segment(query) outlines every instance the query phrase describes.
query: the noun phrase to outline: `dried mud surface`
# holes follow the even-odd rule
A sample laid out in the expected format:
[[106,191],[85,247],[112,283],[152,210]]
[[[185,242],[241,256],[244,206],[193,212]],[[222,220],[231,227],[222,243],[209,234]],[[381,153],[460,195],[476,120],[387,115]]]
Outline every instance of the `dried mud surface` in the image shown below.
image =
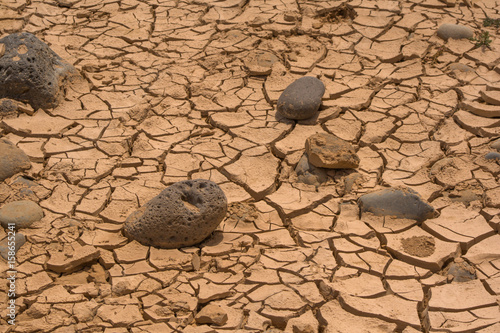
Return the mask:
[[[0,38],[12,32],[30,31],[78,70],[85,79],[68,86],[64,101],[54,109],[34,110],[22,105],[0,118],[0,135],[27,153],[33,166],[23,174],[37,184],[16,181],[17,175],[0,183],[0,205],[17,200],[33,200],[44,209],[44,219],[20,231],[28,241],[17,251],[16,326],[6,324],[7,263],[1,259],[0,332],[473,332],[500,332],[500,192],[498,160],[485,158],[499,136],[500,37],[496,25],[482,26],[485,18],[498,19],[500,2],[493,0],[476,1],[402,0],[369,1],[295,0],[3,0],[0,5]],[[171,250],[149,248],[122,236],[122,227],[126,217],[175,181],[200,178],[213,180],[223,189],[229,201],[228,215],[209,239],[197,246]],[[328,170],[328,180],[316,186],[300,183],[294,169],[304,152],[305,139],[315,133],[330,133],[355,145],[361,164],[354,170]],[[389,187],[408,187],[417,192],[440,213],[422,223],[411,220],[360,214],[356,201],[363,194]],[[305,75],[317,76],[327,87],[318,117],[294,122],[283,118],[274,110],[280,94],[291,82]],[[443,41],[435,33],[444,22],[469,26],[475,33],[488,32],[492,41],[487,48],[467,39]],[[456,282],[446,267],[454,261],[467,265],[466,282]]]

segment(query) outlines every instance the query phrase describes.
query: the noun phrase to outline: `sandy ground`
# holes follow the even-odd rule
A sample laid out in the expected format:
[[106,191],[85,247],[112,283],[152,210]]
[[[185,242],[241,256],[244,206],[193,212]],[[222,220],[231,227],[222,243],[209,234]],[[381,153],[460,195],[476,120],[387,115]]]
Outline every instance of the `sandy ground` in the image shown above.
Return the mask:
[[[495,26],[483,27],[484,17],[499,18],[500,1],[486,0],[472,4],[453,0],[376,1],[284,0],[45,0],[2,0],[0,7],[0,37],[23,30],[35,34],[81,73],[85,80],[69,88],[63,102],[54,109],[21,112],[1,119],[0,135],[28,154],[33,167],[25,173],[38,184],[25,192],[13,177],[0,184],[0,206],[23,198],[35,201],[44,209],[44,219],[20,231],[28,238],[17,254],[17,315],[15,327],[6,323],[7,297],[1,297],[1,332],[316,332],[499,332],[500,258],[500,165],[484,158],[499,135],[500,39]],[[214,180],[224,191],[230,204],[227,217],[208,241],[198,246],[169,251],[152,248],[125,239],[120,230],[128,215],[175,181],[200,178]],[[294,170],[310,134],[328,132],[355,145],[361,163],[356,170],[331,171],[329,181],[318,187],[299,183]],[[357,200],[363,193],[397,185],[413,188],[439,212],[440,216],[420,222],[358,214]],[[327,88],[318,118],[295,122],[278,117],[274,106],[281,93],[292,81],[305,75],[318,76]],[[442,23],[459,23],[478,33],[489,31],[492,41],[488,48],[466,39],[444,41],[435,34]],[[9,266],[1,259],[2,280]],[[0,283],[4,295],[7,283]]]

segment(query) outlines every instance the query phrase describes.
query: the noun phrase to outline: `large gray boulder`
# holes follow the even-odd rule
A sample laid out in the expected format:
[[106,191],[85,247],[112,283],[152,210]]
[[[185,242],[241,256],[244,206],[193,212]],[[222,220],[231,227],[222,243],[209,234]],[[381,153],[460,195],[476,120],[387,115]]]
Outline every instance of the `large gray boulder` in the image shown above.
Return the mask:
[[31,164],[29,158],[22,150],[17,147],[12,143],[6,139],[0,138],[0,182],[12,176],[17,173],[30,168]]
[[175,183],[168,187],[128,217],[124,226],[124,233],[128,238],[136,240],[144,245],[162,248],[179,248],[198,244],[210,235],[220,223],[225,216],[227,209],[227,200],[224,193],[217,184],[208,180],[198,179],[196,180],[188,180]]
[[53,108],[58,104],[63,95],[62,87],[64,86],[64,81],[73,76],[78,76],[76,70],[69,64],[62,59],[46,44],[30,33],[25,32],[21,33],[14,33],[0,39],[0,49],[4,50],[0,56],[0,98],[9,98],[28,103],[35,109],[42,108]]

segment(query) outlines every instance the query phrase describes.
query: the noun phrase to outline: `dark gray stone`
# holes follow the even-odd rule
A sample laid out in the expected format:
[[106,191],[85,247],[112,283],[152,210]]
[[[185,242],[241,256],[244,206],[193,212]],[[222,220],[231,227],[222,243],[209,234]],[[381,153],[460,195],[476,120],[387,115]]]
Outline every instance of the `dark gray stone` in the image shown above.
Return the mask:
[[491,145],[491,148],[496,149],[498,151],[500,151],[500,139],[495,140]]
[[308,159],[307,154],[303,154],[301,158],[297,164],[295,168],[296,173],[298,178],[298,182],[319,187],[321,184],[326,182],[328,178],[327,171],[328,170],[320,168],[314,166],[314,165],[310,164]]
[[[13,236],[8,234],[7,237],[3,238],[0,242],[0,255],[6,260],[10,260],[8,259],[9,255],[9,246],[14,246],[15,250],[16,253],[22,245],[25,244],[26,240],[25,236],[22,234],[16,231],[15,236]],[[14,237],[14,239],[11,238]]]
[[285,117],[290,119],[299,120],[307,119],[313,117],[317,113],[321,103],[321,99],[325,91],[325,87],[321,80],[314,77],[302,77],[289,85],[283,92],[279,98],[277,104],[277,110]]
[[394,216],[398,218],[403,218],[412,219],[420,222],[435,216],[436,210],[422,199],[418,193],[408,188],[390,188],[366,194],[360,197],[358,201],[361,212],[370,212],[378,216]]
[[438,28],[437,33],[437,35],[441,38],[445,40],[448,40],[449,38],[458,39],[467,39],[471,38],[475,35],[474,34],[472,29],[466,26],[454,24],[443,24]]
[[63,60],[43,42],[31,33],[24,32],[22,33],[15,33],[0,39],[0,44],[3,44],[5,48],[5,53],[0,59],[0,98],[9,98],[28,103],[35,109],[42,108],[51,108],[56,107],[62,97],[62,90],[63,82],[71,75],[75,75],[76,71],[72,66]]
[[227,200],[225,194],[217,184],[208,180],[198,179],[178,182],[171,185],[127,218],[124,227],[124,234],[129,238],[134,239],[145,245],[163,248],[179,248],[198,244],[210,235],[220,223],[225,216],[227,209]]
[[500,153],[496,152],[490,152],[485,155],[485,159],[490,160],[500,160]]
[[9,141],[5,139],[0,138],[0,182],[12,176],[17,173],[30,168],[31,164],[28,157],[24,152]]
[[44,215],[41,207],[36,203],[32,201],[24,200],[7,203],[0,208],[0,224],[6,229],[11,223],[15,225],[16,229],[21,228],[26,228],[30,227],[33,223],[38,221],[42,219]]

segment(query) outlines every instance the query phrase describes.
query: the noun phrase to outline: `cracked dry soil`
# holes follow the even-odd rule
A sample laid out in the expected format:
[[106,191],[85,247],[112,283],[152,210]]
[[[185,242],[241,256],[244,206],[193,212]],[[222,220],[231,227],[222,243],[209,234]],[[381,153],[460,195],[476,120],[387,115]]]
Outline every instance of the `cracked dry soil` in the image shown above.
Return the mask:
[[[0,332],[204,332],[481,332],[500,332],[500,192],[498,160],[484,157],[498,148],[500,97],[500,39],[496,25],[483,26],[483,20],[499,18],[500,1],[412,0],[314,0],[3,0],[0,6],[0,38],[21,30],[35,34],[82,74],[86,83],[68,87],[64,101],[53,109],[30,110],[21,104],[0,118],[0,135],[27,153],[32,165],[19,183],[17,175],[0,183],[0,205],[24,199],[35,201],[43,208],[45,218],[20,231],[27,241],[17,252],[16,326],[6,323],[8,265],[1,259]],[[230,207],[226,218],[210,238],[198,246],[169,250],[147,247],[123,237],[121,229],[127,216],[174,182],[200,178],[213,180],[225,191]],[[306,138],[317,133],[330,133],[355,145],[360,161],[358,169],[329,171],[327,181],[316,187],[299,182],[294,170],[303,153]],[[384,187],[411,187],[441,214],[424,222],[360,214],[356,201],[362,195]],[[276,115],[275,103],[288,84],[305,75],[319,77],[326,89],[318,117],[292,122]],[[492,40],[487,48],[467,39],[440,39],[435,33],[443,23],[455,23],[469,27],[477,34],[487,30]],[[456,261],[468,266],[469,276],[458,278],[446,267]],[[410,249],[401,240],[425,240]],[[0,239],[7,235],[1,228]]]

